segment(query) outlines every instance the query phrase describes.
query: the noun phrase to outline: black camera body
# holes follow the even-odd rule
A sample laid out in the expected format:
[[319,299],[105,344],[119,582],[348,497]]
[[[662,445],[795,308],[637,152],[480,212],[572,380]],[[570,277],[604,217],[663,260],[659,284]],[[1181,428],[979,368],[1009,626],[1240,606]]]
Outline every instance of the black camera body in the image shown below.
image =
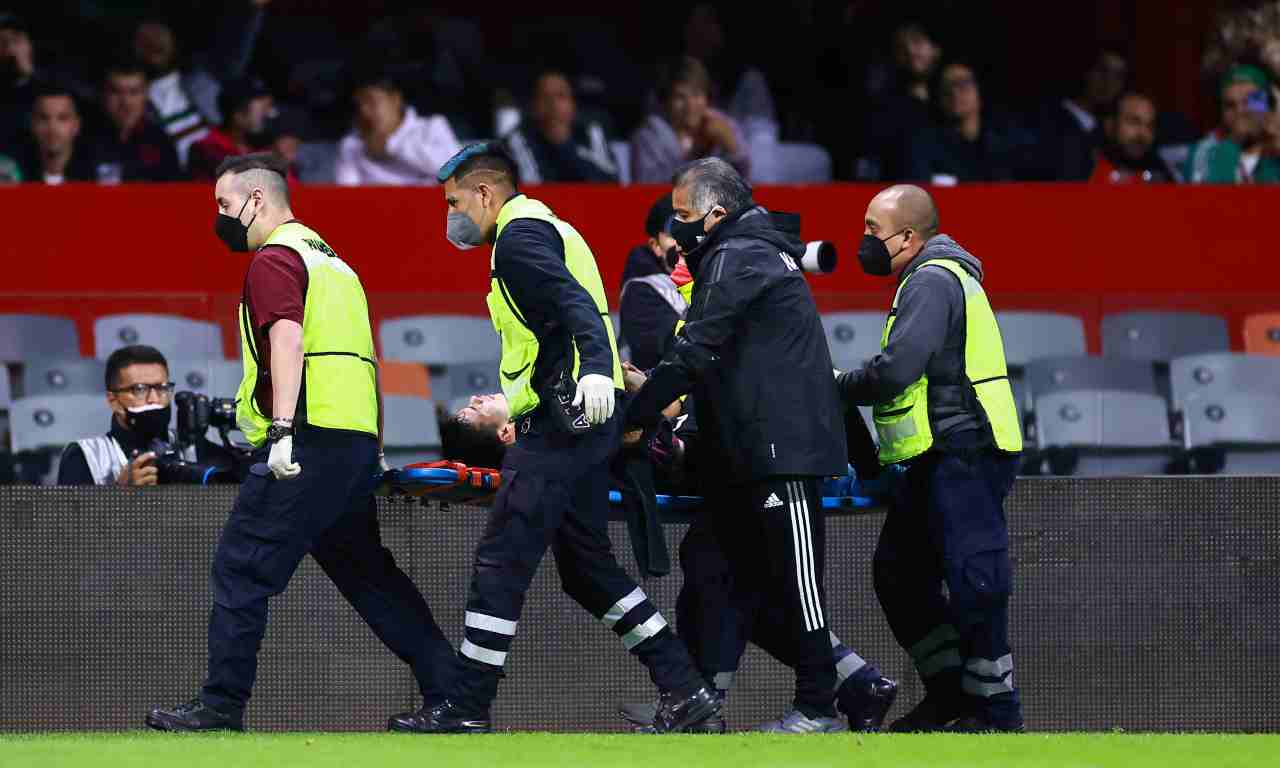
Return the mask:
[[[205,485],[213,483],[235,483],[239,481],[241,464],[248,462],[249,452],[232,446],[228,433],[236,427],[236,400],[229,398],[210,398],[202,394],[185,391],[175,394],[177,439],[175,443],[154,439],[147,449],[154,454],[159,484],[188,484]],[[229,458],[226,462],[188,461],[185,457],[190,447],[199,444],[210,428],[217,429]]]

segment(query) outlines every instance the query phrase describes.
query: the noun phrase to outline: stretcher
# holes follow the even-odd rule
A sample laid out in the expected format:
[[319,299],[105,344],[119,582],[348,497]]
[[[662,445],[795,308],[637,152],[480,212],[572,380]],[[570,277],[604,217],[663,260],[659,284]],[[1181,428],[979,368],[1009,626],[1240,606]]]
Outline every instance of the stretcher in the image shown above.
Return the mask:
[[[501,483],[500,472],[492,469],[467,467],[457,462],[441,461],[411,465],[388,471],[383,477],[384,492],[390,495],[418,497],[427,500],[472,504],[486,504],[492,501]],[[823,495],[823,508],[827,510],[852,510],[868,508],[878,504],[871,496],[855,495]],[[658,507],[665,512],[691,513],[702,504],[702,496],[656,495]],[[610,503],[619,508],[622,503],[621,492],[610,490]],[[850,487],[848,483],[828,483],[828,488]]]

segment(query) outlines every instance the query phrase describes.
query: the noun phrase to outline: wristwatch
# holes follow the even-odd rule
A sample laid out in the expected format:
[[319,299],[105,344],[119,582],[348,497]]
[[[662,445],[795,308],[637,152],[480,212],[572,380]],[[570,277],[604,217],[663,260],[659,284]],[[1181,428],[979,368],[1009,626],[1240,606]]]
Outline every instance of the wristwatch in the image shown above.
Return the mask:
[[277,422],[271,424],[267,432],[268,441],[275,442],[286,437],[290,437],[294,435],[294,428],[292,424],[286,424],[281,422]]

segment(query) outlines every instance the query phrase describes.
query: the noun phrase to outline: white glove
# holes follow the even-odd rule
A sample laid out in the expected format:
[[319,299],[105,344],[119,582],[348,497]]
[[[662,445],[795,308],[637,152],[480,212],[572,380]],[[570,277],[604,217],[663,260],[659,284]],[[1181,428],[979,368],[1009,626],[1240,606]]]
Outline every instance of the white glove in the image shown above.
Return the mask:
[[586,417],[590,424],[597,425],[604,423],[612,416],[615,406],[615,390],[613,381],[611,377],[598,374],[586,374],[579,379],[573,406],[583,406]]
[[391,470],[391,468],[386,459],[385,454],[379,454],[379,468],[380,472],[385,473]]
[[274,476],[279,480],[293,479],[301,473],[301,466],[292,460],[292,436],[286,436],[274,442],[271,446],[267,464]]

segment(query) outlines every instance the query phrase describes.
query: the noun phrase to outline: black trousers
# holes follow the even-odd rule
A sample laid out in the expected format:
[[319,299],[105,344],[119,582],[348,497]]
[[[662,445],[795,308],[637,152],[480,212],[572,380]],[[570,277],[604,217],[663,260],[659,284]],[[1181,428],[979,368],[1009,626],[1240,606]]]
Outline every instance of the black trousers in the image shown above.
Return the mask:
[[[278,481],[259,462],[241,488],[215,552],[211,581],[214,599],[208,627],[209,671],[201,696],[206,703],[222,710],[243,708],[250,696],[257,669],[257,654],[266,629],[269,598],[283,591],[303,557],[309,552],[378,637],[413,671],[426,702],[443,701],[445,677],[451,669],[453,649],[434,620],[422,595],[381,542],[373,492],[378,464],[376,440],[366,435],[303,427],[294,439],[294,458],[303,468],[295,480]],[[257,459],[266,460],[265,449]]]
[[1003,503],[1012,486],[1020,459],[988,450],[966,456],[931,451],[911,463],[890,506],[874,556],[875,590],[897,642],[910,653],[929,693],[967,696],[971,706],[986,712],[996,720],[1021,720],[1020,705],[1012,674],[1012,659],[1008,633],[1008,607],[1012,584],[1008,528]]
[[715,557],[709,553],[705,568],[682,555],[687,577],[707,588],[682,593],[679,612],[695,625],[717,615],[722,627],[702,626],[694,630],[699,636],[713,638],[711,649],[700,649],[699,661],[721,669],[703,668],[703,674],[734,671],[749,639],[796,670],[795,706],[809,716],[834,716],[832,700],[836,677],[831,636],[827,626],[824,581],[825,557],[825,518],[822,511],[819,477],[773,477],[755,485],[726,488],[720,493],[708,494],[711,530],[727,565],[728,610],[714,612],[726,584],[717,584]]
[[701,683],[686,649],[645,594],[616,562],[608,534],[609,457],[615,446],[616,418],[578,438],[561,433],[535,416],[519,420],[517,443],[505,454],[501,485],[477,549],[466,610],[464,636],[449,700],[465,712],[478,715],[488,712],[520,619],[526,592],[548,547],[553,551],[564,592],[620,637],[625,647],[645,664],[655,685],[664,690],[689,691]]

